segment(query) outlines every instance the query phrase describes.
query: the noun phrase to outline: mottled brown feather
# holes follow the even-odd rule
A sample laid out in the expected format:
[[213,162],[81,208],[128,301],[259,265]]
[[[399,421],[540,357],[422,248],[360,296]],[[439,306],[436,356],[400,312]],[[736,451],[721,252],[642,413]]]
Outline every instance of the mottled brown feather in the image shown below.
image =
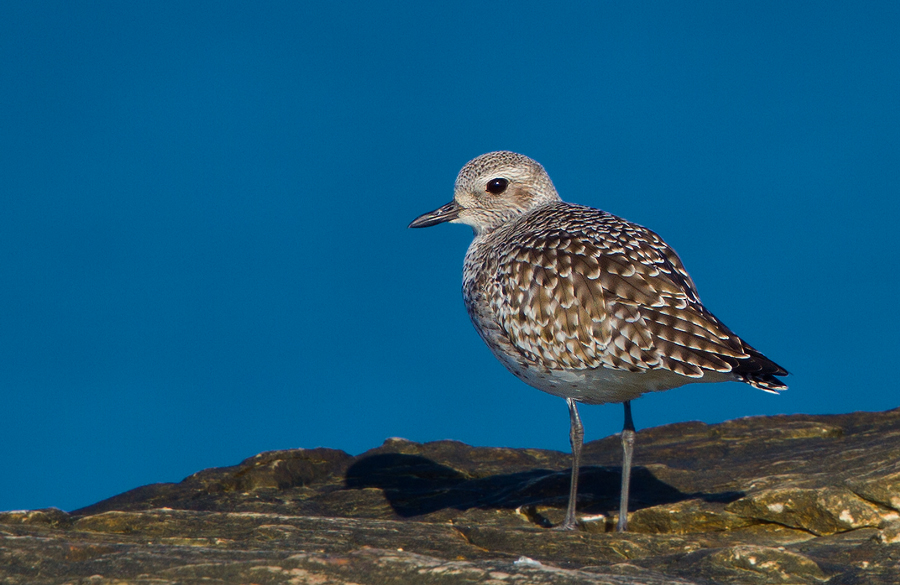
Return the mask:
[[484,294],[499,325],[513,346],[529,359],[551,370],[606,368],[637,372],[662,368],[692,378],[702,377],[704,371],[729,372],[762,389],[779,389],[785,386],[773,376],[787,373],[737,337],[701,304],[696,288],[676,253],[655,233],[600,210],[559,202],[544,205],[499,228],[493,236],[491,257],[484,259]]

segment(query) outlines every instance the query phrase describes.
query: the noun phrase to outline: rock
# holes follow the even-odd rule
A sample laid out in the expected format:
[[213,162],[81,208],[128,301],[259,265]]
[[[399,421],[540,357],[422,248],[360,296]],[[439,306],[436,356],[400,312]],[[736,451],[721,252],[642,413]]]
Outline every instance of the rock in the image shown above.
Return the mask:
[[564,516],[568,490],[568,454],[532,449],[475,448],[451,440],[420,444],[397,438],[357,457],[332,449],[273,451],[254,456],[235,466],[201,471],[178,483],[144,486],[70,513],[54,509],[0,513],[0,583],[371,583],[380,582],[478,583],[753,584],[763,583],[894,584],[900,582],[900,462],[900,410],[830,416],[752,417],[710,426],[693,421],[638,432],[629,533],[615,534],[620,478],[620,443],[617,435],[586,444],[579,494],[580,530],[565,532],[551,530]]
[[71,524],[71,517],[65,512],[56,508],[43,509],[28,511],[20,511],[0,512],[0,525],[5,524],[29,524],[44,525],[53,527],[64,526]]
[[738,545],[717,550],[705,558],[704,562],[715,572],[721,572],[733,579],[741,579],[745,581],[756,581],[760,583],[789,583],[794,584],[823,582],[827,578],[816,562],[806,556],[778,548],[748,545]]
[[629,528],[633,531],[651,533],[662,533],[685,534],[701,532],[711,532],[740,529],[757,523],[752,516],[742,516],[727,510],[722,504],[716,505],[697,498],[680,502],[644,508],[634,512],[629,519]]
[[[871,472],[862,477],[855,478],[848,481],[848,486],[856,493],[862,497],[900,512],[900,471],[881,475],[880,471]],[[900,459],[900,452],[896,455]]]
[[883,523],[882,515],[878,508],[844,488],[823,487],[818,489],[804,488],[789,488],[764,490],[736,501],[727,506],[725,510],[746,518],[773,522],[808,531],[820,536],[866,527],[877,527]]
[[885,544],[896,544],[900,543],[900,521],[894,521],[885,525],[878,535],[878,540]]

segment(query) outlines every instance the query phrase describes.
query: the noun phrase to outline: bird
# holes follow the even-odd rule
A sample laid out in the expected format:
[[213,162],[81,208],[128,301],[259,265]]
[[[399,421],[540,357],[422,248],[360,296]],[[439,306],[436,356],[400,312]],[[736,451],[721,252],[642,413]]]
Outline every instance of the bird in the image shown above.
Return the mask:
[[475,234],[464,258],[462,291],[466,309],[477,332],[495,356],[511,373],[532,387],[565,399],[569,410],[572,463],[569,497],[565,519],[557,529],[577,529],[576,511],[578,479],[584,432],[577,404],[624,404],[622,482],[616,531],[626,532],[635,431],[630,402],[647,392],[663,391],[692,383],[737,381],[774,394],[788,388],[780,378],[789,372],[743,341],[703,305],[693,281],[676,252],[651,230],[601,210],[562,201],[543,165],[525,155],[499,150],[473,158],[458,173],[451,202],[412,220],[409,228],[424,228],[447,222],[469,225]]

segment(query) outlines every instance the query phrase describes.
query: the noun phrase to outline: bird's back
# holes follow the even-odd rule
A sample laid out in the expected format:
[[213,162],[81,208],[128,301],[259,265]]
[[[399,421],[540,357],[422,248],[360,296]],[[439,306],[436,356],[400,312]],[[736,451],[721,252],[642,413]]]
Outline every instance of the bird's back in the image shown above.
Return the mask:
[[[554,201],[536,208],[495,229],[477,236],[467,252],[464,268],[464,295],[468,311],[481,336],[509,369],[530,384],[555,394],[566,395],[565,379],[573,379],[575,385],[588,383],[621,384],[645,391],[665,389],[692,382],[737,379],[769,392],[787,388],[777,377],[787,372],[744,342],[702,305],[694,285],[677,254],[654,232],[605,212],[588,207]],[[585,402],[604,402],[628,399],[624,390],[608,399],[600,397]]]

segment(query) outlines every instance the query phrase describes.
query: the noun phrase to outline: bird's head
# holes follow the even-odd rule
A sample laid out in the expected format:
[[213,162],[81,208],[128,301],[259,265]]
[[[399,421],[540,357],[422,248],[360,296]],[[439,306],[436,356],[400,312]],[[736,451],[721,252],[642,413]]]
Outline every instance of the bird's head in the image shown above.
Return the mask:
[[496,228],[534,208],[560,199],[547,173],[539,163],[523,155],[506,151],[498,151],[482,155],[468,162],[461,170],[456,180],[453,201],[416,219],[408,226],[414,228],[427,227],[445,222],[466,224],[471,226],[477,235]]

